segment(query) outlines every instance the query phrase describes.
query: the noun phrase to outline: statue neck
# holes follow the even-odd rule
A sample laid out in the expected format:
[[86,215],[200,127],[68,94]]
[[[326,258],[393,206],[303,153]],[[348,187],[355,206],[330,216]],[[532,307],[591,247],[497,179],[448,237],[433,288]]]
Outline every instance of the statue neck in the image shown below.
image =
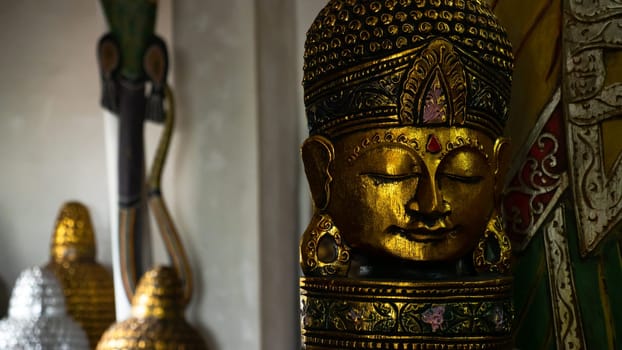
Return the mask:
[[389,257],[381,256],[364,256],[353,250],[352,259],[352,263],[348,275],[351,278],[404,280],[408,281],[461,279],[476,276],[477,274],[473,266],[471,253],[457,261],[449,262],[418,262],[406,261]]

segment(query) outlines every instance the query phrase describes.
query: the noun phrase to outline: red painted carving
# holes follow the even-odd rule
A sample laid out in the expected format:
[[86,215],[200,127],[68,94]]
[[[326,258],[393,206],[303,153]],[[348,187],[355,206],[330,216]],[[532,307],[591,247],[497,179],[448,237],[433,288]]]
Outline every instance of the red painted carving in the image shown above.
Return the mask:
[[562,104],[557,105],[542,129],[529,146],[529,150],[515,173],[511,174],[512,178],[505,192],[503,207],[506,230],[515,248],[520,249],[524,248],[541,223],[541,218],[546,215],[555,204],[557,196],[561,194],[558,190],[565,185],[567,166],[567,154]]

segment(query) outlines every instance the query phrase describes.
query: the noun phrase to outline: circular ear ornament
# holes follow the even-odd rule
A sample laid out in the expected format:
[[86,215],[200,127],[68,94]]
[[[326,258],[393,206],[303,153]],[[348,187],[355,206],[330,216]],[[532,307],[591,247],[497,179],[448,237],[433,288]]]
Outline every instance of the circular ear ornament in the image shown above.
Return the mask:
[[499,215],[493,215],[492,219],[490,220],[484,233],[477,245],[473,254],[473,260],[476,270],[481,273],[499,273],[504,274],[510,272],[511,262],[511,243],[503,228],[502,219]]
[[306,276],[346,276],[350,267],[350,249],[344,242],[338,229],[334,224],[331,217],[325,214],[316,214],[312,220],[309,227],[303,235],[301,246],[301,266]]

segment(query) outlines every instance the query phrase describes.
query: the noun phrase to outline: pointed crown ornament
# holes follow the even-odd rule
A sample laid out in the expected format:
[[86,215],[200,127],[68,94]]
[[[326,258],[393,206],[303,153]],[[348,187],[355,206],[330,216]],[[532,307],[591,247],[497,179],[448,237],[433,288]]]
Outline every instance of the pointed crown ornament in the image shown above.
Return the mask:
[[181,283],[174,269],[169,267],[158,267],[146,272],[141,279],[132,300],[131,317],[125,321],[114,324],[105,332],[97,346],[96,350],[131,350],[135,349],[156,350],[174,350],[178,349],[201,350],[206,349],[206,345],[200,335],[184,318],[185,309],[184,294]]
[[513,58],[506,32],[486,5],[476,0],[330,0],[317,17],[306,35],[304,64],[304,97],[310,137],[302,144],[302,157],[314,204],[314,215],[300,242],[300,263],[305,276],[301,278],[301,320],[303,349],[504,349],[512,347],[511,329],[513,320],[511,262],[511,248],[499,217],[502,189],[509,156],[509,141],[501,136],[508,116]]
[[59,283],[53,273],[43,268],[36,267],[25,270],[21,273],[17,280],[10,300],[8,317],[0,321],[0,348],[6,350],[36,349],[57,350],[66,349],[85,350],[89,349],[88,339],[85,333],[76,322],[71,319],[66,313],[64,296]]
[[66,299],[67,311],[82,327],[86,332],[93,350],[102,334],[115,320],[115,305],[113,280],[111,274],[95,260],[96,252],[95,236],[90,216],[87,208],[79,202],[69,202],[64,204],[59,212],[51,242],[50,255],[50,261],[45,267],[54,273],[60,282]]
[[91,220],[88,211],[85,206],[77,202],[67,202],[61,209],[57,218],[56,224],[51,243],[51,258],[55,261],[94,261],[96,252],[95,236]]

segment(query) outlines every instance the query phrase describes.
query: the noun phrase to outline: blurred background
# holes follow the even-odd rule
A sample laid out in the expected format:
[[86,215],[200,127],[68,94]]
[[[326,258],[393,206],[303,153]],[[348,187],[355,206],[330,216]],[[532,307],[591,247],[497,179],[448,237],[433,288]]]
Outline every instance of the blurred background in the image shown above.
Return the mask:
[[[172,83],[177,99],[177,123],[168,164],[165,169],[163,191],[194,268],[196,284],[187,319],[202,331],[213,350],[266,349],[294,350],[298,341],[298,238],[308,221],[309,199],[297,152],[306,132],[302,102],[302,51],[305,31],[325,1],[292,0],[160,1],[156,32],[166,40],[172,62]],[[5,317],[8,295],[19,272],[29,266],[44,264],[49,258],[49,244],[57,212],[64,201],[79,200],[89,207],[97,235],[98,261],[111,267],[110,216],[103,115],[99,104],[100,84],[95,51],[98,38],[107,31],[98,1],[70,0],[43,1],[24,0],[0,2],[0,42],[4,46],[0,60],[0,258],[0,316]],[[149,163],[162,127],[146,123],[147,157]],[[153,232],[154,263],[167,263],[159,236]]]

